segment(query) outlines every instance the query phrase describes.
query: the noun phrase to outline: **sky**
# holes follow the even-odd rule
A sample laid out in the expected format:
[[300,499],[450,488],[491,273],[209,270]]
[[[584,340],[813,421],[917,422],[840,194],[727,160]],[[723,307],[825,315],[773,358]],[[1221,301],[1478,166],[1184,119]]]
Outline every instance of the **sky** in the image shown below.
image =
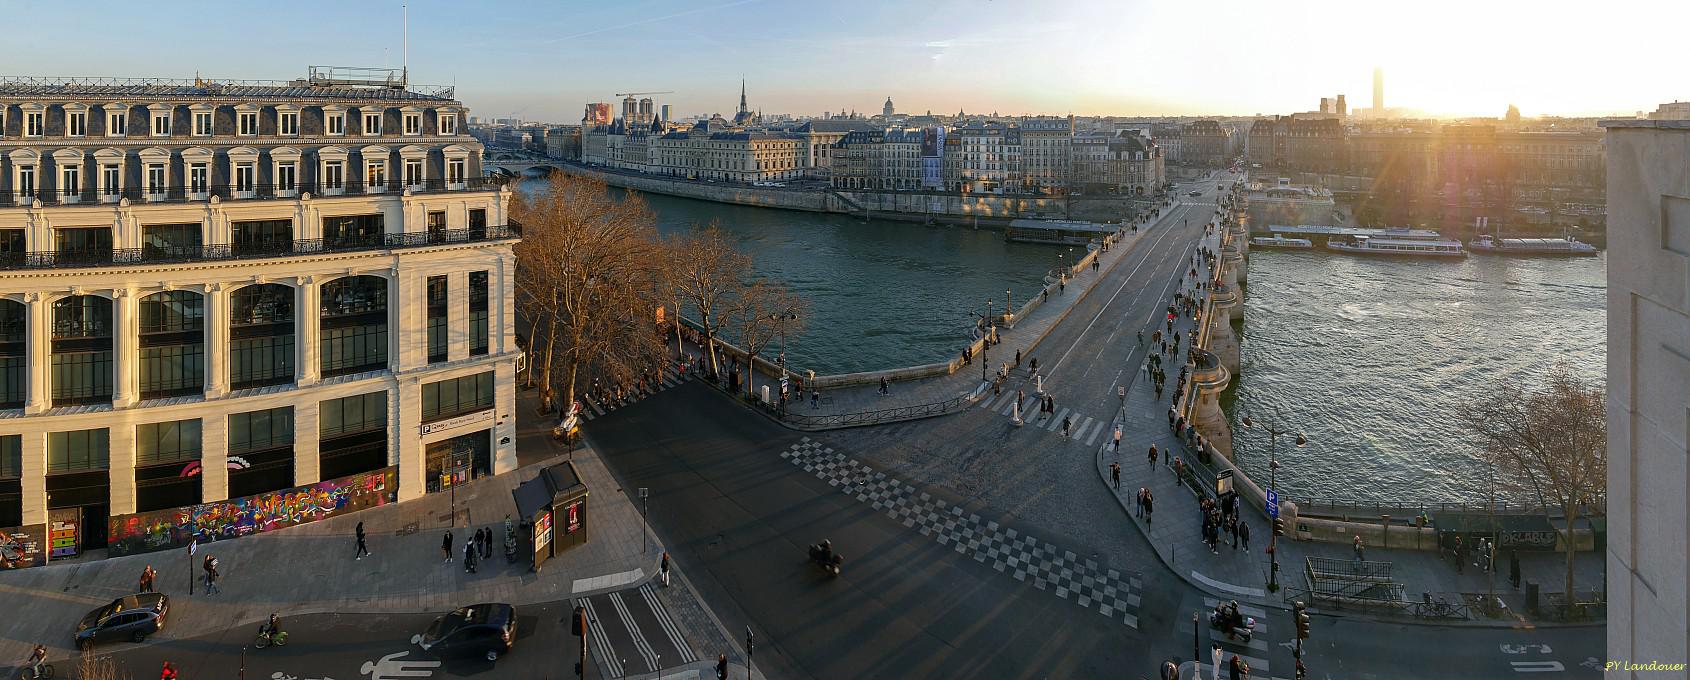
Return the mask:
[[[409,1],[167,2],[164,6],[96,1],[73,20],[40,21],[10,33],[0,46],[1,71],[14,75],[292,80],[313,65],[397,67],[408,62],[413,83],[453,86],[473,115],[559,122],[578,122],[584,104],[631,91],[674,91],[650,96],[682,116],[734,112],[743,77],[754,110],[802,115],[851,110],[876,114],[889,95],[900,112],[1113,115],[1252,115],[1314,110],[1320,97],[1344,93],[1351,109],[1370,106],[1372,69],[1385,69],[1386,105],[1448,116],[1499,116],[1513,103],[1526,115],[1627,115],[1690,96],[1682,71],[1682,28],[1690,18],[1690,3],[1679,0],[1562,1],[1420,0],[1411,3],[1323,0],[1213,0],[1202,3],[1130,0],[569,0],[514,3]],[[402,17],[409,16],[408,52]]]

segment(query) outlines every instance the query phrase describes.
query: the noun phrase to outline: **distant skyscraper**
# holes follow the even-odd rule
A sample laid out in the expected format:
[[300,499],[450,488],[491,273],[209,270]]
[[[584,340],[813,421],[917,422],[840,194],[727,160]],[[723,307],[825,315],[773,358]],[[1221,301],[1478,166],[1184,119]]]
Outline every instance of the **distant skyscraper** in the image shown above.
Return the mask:
[[1321,113],[1332,113],[1332,99],[1325,97],[1320,98],[1319,111]]
[[894,106],[891,97],[888,97],[883,106],[883,115],[890,118],[894,113]]
[[1344,94],[1338,94],[1336,97],[1336,107],[1334,112],[1341,117],[1347,116],[1347,106],[1345,96]]
[[661,119],[665,122],[672,122],[672,105],[665,104],[660,106],[661,114]]
[[1385,106],[1384,101],[1384,78],[1382,69],[1375,67],[1373,74],[1373,114],[1376,116],[1383,115]]

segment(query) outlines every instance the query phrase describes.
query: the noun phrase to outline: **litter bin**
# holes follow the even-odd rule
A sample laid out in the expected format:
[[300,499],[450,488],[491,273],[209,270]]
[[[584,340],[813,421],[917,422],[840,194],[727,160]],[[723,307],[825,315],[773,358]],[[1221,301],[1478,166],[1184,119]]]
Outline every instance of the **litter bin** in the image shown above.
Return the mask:
[[1527,581],[1525,598],[1526,602],[1526,610],[1533,615],[1539,614],[1540,590],[1539,584],[1535,581]]

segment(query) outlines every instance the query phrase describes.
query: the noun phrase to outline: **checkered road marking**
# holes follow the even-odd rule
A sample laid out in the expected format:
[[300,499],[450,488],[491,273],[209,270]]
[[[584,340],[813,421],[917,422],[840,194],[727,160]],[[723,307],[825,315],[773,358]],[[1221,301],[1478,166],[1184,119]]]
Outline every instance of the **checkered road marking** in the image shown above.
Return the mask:
[[1102,569],[1094,562],[1031,536],[986,520],[850,458],[806,437],[780,455],[836,488],[939,543],[1011,577],[1137,629],[1142,587],[1140,575]]

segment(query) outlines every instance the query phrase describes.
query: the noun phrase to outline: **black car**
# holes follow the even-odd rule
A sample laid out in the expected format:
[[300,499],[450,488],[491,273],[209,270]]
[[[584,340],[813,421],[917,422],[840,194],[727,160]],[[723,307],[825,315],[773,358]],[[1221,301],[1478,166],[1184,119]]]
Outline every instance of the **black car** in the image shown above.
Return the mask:
[[516,617],[513,605],[500,603],[485,603],[460,608],[435,620],[417,641],[421,648],[439,658],[462,657],[480,657],[493,662],[501,655],[509,653],[516,635]]
[[85,615],[79,623],[75,636],[75,642],[79,649],[90,649],[94,644],[119,640],[126,640],[138,643],[144,641],[146,637],[161,630],[164,626],[169,607],[168,596],[158,593],[142,593],[119,598],[108,604]]
[[1202,195],[1202,192],[1199,190],[1193,190],[1188,193],[1189,196],[1194,197],[1198,197]]

